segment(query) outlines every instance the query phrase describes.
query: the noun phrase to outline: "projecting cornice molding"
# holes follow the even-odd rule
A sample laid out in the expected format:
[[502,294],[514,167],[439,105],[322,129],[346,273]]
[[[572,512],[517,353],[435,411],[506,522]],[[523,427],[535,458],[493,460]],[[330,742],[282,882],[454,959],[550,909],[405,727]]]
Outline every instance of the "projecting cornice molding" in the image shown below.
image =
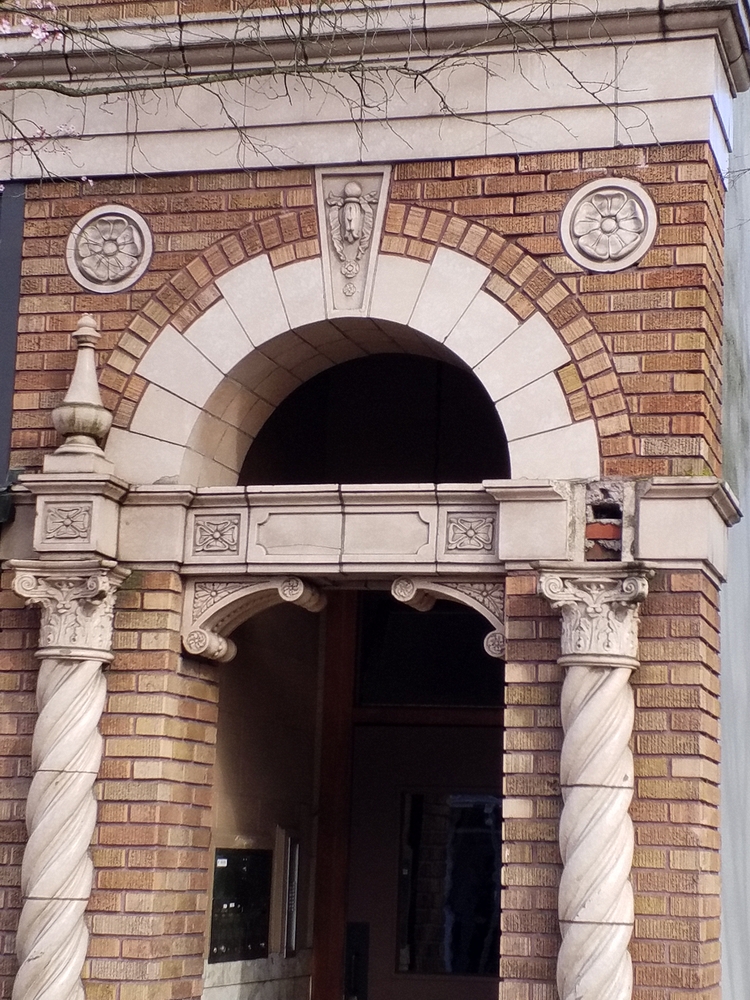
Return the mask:
[[[364,50],[374,56],[431,55],[439,58],[461,47],[518,48],[518,27],[529,44],[558,48],[620,40],[628,42],[682,32],[694,34],[716,31],[725,63],[738,91],[750,86],[750,19],[746,0],[665,4],[659,0],[622,0],[613,4],[599,2],[558,5],[542,2],[504,7],[501,21],[487,5],[471,0],[433,0],[428,6],[415,2],[393,4],[383,0],[367,3],[368,26],[363,23],[363,9],[353,5],[341,8],[338,18],[319,20],[315,37],[306,54],[310,62],[335,57],[351,60],[351,36],[362,37],[365,26],[378,29],[367,33]],[[71,38],[42,44],[22,30],[2,38],[2,50],[15,59],[4,75],[13,79],[34,77],[36,67],[44,63],[45,73],[69,80],[112,69],[113,53],[117,53],[118,69],[147,76],[184,66],[192,70],[221,66],[231,48],[235,69],[271,67],[289,56],[290,43],[298,36],[298,11],[270,8],[253,10],[253,17],[241,18],[204,14],[190,18],[164,15],[156,22],[152,19],[98,22],[95,31],[81,29]],[[85,53],[85,59],[71,67],[70,54]]]
[[[0,37],[5,87],[24,93],[24,119],[0,141],[2,172],[13,177],[102,175],[288,166],[316,162],[373,164],[414,157],[463,157],[470,149],[502,154],[698,141],[710,142],[721,166],[726,164],[731,133],[728,97],[750,86],[747,4],[743,1],[665,5],[654,0],[583,4],[486,5],[478,0],[435,0],[429,4],[376,2],[328,10],[325,19],[300,24],[294,11],[253,10],[251,18],[201,15],[188,19],[68,26],[61,41],[32,39],[27,30]],[[375,77],[388,73],[387,95],[361,106],[350,80]],[[143,93],[160,88],[150,108]],[[477,86],[477,73],[485,73],[487,86]],[[304,47],[304,67],[293,60]],[[193,144],[186,133],[201,134]]]

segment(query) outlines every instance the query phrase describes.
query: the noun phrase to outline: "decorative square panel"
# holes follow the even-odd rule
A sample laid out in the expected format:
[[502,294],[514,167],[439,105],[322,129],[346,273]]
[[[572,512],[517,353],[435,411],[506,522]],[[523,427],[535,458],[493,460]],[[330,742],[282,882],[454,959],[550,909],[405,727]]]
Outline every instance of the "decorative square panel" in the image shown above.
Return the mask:
[[446,529],[446,551],[477,551],[492,552],[495,534],[495,520],[493,516],[470,513],[449,512],[447,516]]
[[240,533],[240,523],[241,519],[239,514],[224,514],[215,516],[205,515],[196,515],[194,520],[192,549],[195,554],[220,554],[235,555],[239,553]]

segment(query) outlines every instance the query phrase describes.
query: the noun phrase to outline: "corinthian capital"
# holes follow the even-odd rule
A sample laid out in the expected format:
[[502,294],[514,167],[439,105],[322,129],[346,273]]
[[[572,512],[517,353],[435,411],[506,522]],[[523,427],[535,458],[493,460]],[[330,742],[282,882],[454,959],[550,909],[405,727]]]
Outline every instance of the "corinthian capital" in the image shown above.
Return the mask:
[[539,590],[562,615],[561,656],[589,660],[612,659],[612,665],[622,665],[623,660],[631,661],[632,666],[637,666],[638,620],[640,603],[647,597],[650,571],[636,567],[627,567],[602,573],[600,568],[579,567],[542,573],[539,583]]
[[15,570],[13,589],[29,603],[41,605],[42,613],[39,647],[43,655],[76,655],[92,653],[99,659],[111,659],[113,609],[116,591],[129,572],[110,560],[85,560],[58,562],[53,560],[27,561],[15,560],[10,564]]

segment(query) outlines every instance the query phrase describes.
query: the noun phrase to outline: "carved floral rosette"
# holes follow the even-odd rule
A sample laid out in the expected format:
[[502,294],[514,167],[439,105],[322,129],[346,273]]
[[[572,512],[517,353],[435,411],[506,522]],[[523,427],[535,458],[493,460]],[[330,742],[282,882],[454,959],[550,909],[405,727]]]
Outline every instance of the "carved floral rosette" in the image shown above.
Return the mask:
[[79,219],[71,231],[66,248],[66,262],[73,279],[92,292],[109,293],[120,291],[133,285],[147,269],[153,252],[153,239],[145,219],[138,213],[126,206],[112,204],[96,208]]
[[589,270],[603,272],[612,272],[632,266],[645,255],[653,243],[656,234],[657,220],[656,208],[650,196],[643,186],[627,178],[612,177],[598,179],[584,185],[572,194],[562,214],[560,225],[560,237],[566,252],[576,263]]

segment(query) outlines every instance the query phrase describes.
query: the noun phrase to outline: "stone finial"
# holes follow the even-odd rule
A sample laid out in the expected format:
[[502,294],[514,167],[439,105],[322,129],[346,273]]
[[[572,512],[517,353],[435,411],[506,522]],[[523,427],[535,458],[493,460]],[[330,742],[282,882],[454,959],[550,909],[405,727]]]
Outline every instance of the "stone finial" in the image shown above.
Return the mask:
[[88,472],[111,471],[111,466],[106,460],[100,444],[111,427],[112,415],[103,405],[98,384],[96,369],[95,346],[100,338],[95,317],[88,313],[81,316],[72,335],[77,347],[76,363],[70,384],[63,401],[52,413],[53,424],[65,440],[52,456],[48,456],[44,465],[44,472]]

